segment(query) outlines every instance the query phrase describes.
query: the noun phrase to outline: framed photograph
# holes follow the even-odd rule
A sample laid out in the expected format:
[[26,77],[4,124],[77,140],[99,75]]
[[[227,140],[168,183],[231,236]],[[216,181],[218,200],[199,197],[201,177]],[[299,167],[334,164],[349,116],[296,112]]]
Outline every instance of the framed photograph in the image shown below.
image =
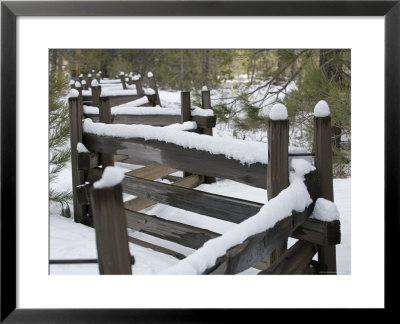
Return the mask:
[[[239,311],[251,316],[250,311],[264,316],[270,308],[390,308],[394,303],[389,297],[397,282],[388,255],[396,255],[394,237],[399,234],[399,190],[399,109],[400,1],[87,1],[3,1],[1,5],[1,72],[1,321],[8,323],[51,322],[57,323],[116,322],[224,322]],[[72,62],[77,54],[99,61],[98,55],[123,57],[107,70],[109,80],[103,79],[96,69],[103,91],[115,81],[127,92],[134,85],[137,95],[142,86],[135,83],[137,75],[113,75],[125,67],[122,51],[146,49],[136,55],[154,56],[156,61],[167,56],[169,64],[177,64],[176,75],[166,73],[180,88],[199,93],[204,108],[202,93],[207,92],[203,69],[210,71],[208,57],[222,65],[230,55],[229,64],[253,79],[256,68],[244,67],[239,58],[246,57],[248,63],[259,53],[259,49],[271,49],[258,61],[264,64],[275,62],[277,71],[286,58],[301,57],[301,71],[291,60],[290,71],[283,79],[284,89],[299,72],[305,74],[303,89],[312,87],[313,54],[317,53],[320,66],[341,59],[343,75],[336,77],[340,85],[345,78],[348,92],[338,91],[337,100],[351,104],[351,111],[342,111],[343,119],[334,118],[350,126],[351,132],[338,136],[351,146],[351,177],[345,167],[335,171],[348,179],[335,188],[343,200],[342,207],[348,217],[342,221],[342,235],[347,249],[334,276],[191,276],[152,275],[156,268],[141,269],[143,275],[103,276],[93,275],[95,267],[49,266],[49,249],[57,240],[54,230],[63,231],[49,222],[49,153],[49,105],[49,77],[53,69],[62,69],[63,62]],[[168,88],[158,88],[151,83],[156,71],[143,67],[147,84],[142,89],[147,104],[158,108]],[[68,238],[68,246],[56,245],[60,256],[92,257],[90,253],[70,252],[81,238],[75,235]],[[89,67],[78,66],[69,77],[71,88],[81,87],[88,82],[80,74],[84,70],[89,78]],[[182,63],[187,56],[192,83],[184,85]],[[229,96],[238,95],[239,87],[229,86],[215,89],[215,96],[223,96],[225,90],[230,91]],[[293,102],[306,102],[308,97],[291,95],[284,103],[289,107]],[[198,72],[188,59],[197,56],[204,66]],[[245,95],[250,110],[256,104],[251,91]],[[215,74],[216,79],[227,73],[224,65]],[[238,72],[232,79],[224,75],[225,85],[240,77]],[[184,92],[171,94],[184,102]],[[245,138],[245,131],[235,131],[235,136]],[[196,118],[198,126],[208,117],[202,113],[204,118]],[[107,164],[107,155],[102,153],[103,163]],[[241,130],[247,127],[241,119]],[[329,78],[331,89],[336,86]],[[261,69],[267,75],[267,66]],[[171,214],[165,219],[174,220]],[[319,108],[325,110],[323,102]]]

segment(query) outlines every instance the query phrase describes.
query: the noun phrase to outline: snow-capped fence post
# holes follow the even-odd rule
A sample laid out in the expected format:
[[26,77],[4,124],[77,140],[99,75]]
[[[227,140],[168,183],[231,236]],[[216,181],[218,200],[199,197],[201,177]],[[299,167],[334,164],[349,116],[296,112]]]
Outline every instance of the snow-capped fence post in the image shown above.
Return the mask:
[[128,90],[127,89],[125,78],[125,75],[122,71],[119,76],[121,81],[122,86],[124,90]]
[[86,80],[82,80],[81,85],[82,83],[82,90],[88,90],[88,86],[86,82]]
[[79,92],[75,89],[70,91],[69,104],[70,132],[71,156],[71,166],[73,193],[73,199],[74,221],[80,224],[86,217],[86,205],[80,205],[77,198],[76,187],[80,185],[85,183],[85,176],[83,170],[79,170],[78,165],[78,154],[77,147],[79,142],[82,142],[82,107],[80,104],[79,96]]
[[[275,104],[272,108],[269,118],[267,131],[268,141],[268,155],[267,178],[267,189],[268,199],[270,200],[278,195],[283,190],[287,188],[289,184],[288,150],[289,146],[289,124],[287,110],[285,106],[281,104]],[[284,241],[280,247],[279,247],[268,256],[267,263],[270,265],[276,261],[287,249],[287,241]]]
[[[202,108],[205,109],[212,109],[211,103],[211,99],[210,92],[207,88],[208,87],[203,87],[201,92],[202,96]],[[210,128],[203,128],[202,130],[203,134],[212,136],[213,134],[213,130],[210,126]],[[216,182],[216,181],[215,177],[210,177],[206,176],[204,180],[206,182],[204,183],[210,184]]]
[[[205,109],[212,109],[211,102],[211,100],[210,91],[205,87],[204,86],[201,92],[202,98],[202,108]],[[212,136],[213,135],[212,128],[204,128],[203,130],[203,134],[210,135]]]
[[[92,106],[100,108],[100,100],[101,88],[96,79],[95,79],[91,82],[92,98]],[[94,81],[96,82],[93,82]]]
[[75,89],[78,90],[79,94],[79,96],[82,96],[82,90],[81,83],[78,81],[76,81],[75,84]]
[[[191,114],[191,103],[190,92],[188,91],[181,91],[181,123],[182,123],[193,120],[192,119]],[[191,175],[191,173],[185,172],[183,172],[183,176],[186,177]]]
[[[325,101],[321,101],[315,106],[314,113],[314,136],[315,158],[315,164],[319,177],[319,192],[318,197],[327,199],[333,202],[334,198],[333,191],[332,151],[331,128],[331,121],[329,107]],[[318,246],[318,271],[322,274],[336,274],[336,245],[328,245],[326,246]]]
[[139,75],[132,77],[132,83],[136,85],[135,86],[137,91],[137,96],[139,97],[143,97],[144,95],[143,87],[142,86],[141,82],[140,78],[141,79]]
[[[99,114],[99,120],[101,123],[110,124],[112,123],[112,119],[111,108],[109,97],[100,97],[100,101]],[[103,169],[103,170],[108,166],[114,166],[114,156],[111,154],[101,154],[101,161]]]
[[191,105],[190,92],[186,91],[182,91],[181,94],[181,121],[182,123],[193,120],[192,119],[191,116]]
[[147,76],[149,80],[150,88],[152,88],[155,92],[155,105],[161,106],[161,102],[157,86],[156,80],[152,72],[149,72],[147,75]]
[[91,85],[92,83],[93,77],[92,79],[92,74],[88,74],[87,81],[88,87],[89,87],[93,86]]
[[[111,275],[128,275],[132,274],[131,265],[131,260],[128,242],[127,228],[124,208],[122,194],[122,186],[120,182],[116,183],[106,183],[110,181],[101,181],[105,178],[103,173],[103,178],[97,182],[95,182],[90,190],[90,197],[93,214],[93,219],[96,236],[96,243],[98,255],[98,262],[100,274]],[[111,181],[114,181],[118,176],[112,175]]]

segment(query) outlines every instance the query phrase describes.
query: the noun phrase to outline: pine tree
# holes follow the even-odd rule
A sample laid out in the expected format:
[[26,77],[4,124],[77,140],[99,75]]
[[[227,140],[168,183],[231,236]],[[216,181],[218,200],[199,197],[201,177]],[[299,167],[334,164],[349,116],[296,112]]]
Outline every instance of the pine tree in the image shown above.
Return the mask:
[[64,99],[65,97],[66,81],[64,78],[63,73],[51,72],[49,80],[49,171],[50,188],[49,197],[50,201],[61,205],[62,213],[65,217],[70,217],[69,207],[69,203],[72,197],[71,191],[67,190],[66,191],[58,192],[51,187],[51,184],[55,182],[61,171],[66,168],[70,158],[70,150],[68,145],[69,133],[69,129],[68,106]]

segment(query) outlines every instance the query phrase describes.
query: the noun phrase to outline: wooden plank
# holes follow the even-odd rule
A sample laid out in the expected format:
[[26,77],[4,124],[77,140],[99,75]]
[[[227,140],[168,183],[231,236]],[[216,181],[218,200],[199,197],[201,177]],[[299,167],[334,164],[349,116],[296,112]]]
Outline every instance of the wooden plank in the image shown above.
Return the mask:
[[324,222],[319,220],[313,219],[307,219],[297,230],[292,233],[292,237],[323,246],[340,244],[341,239],[340,228],[340,221]]
[[131,267],[131,258],[128,243],[128,237],[126,227],[126,220],[123,206],[122,195],[122,186],[119,184],[112,187],[102,188],[96,188],[92,187],[90,191],[91,204],[93,212],[93,217],[96,234],[96,242],[99,264],[99,268],[100,274],[132,274]]
[[226,269],[225,274],[235,274],[243,271],[263,260],[268,255],[281,245],[296,228],[294,224],[303,222],[311,214],[312,210],[311,208],[307,208],[304,212],[293,212],[292,215],[280,221],[273,227],[264,232],[251,236],[240,244],[228,250],[226,254],[217,258],[215,265],[206,270],[203,274],[213,274],[214,270],[219,267],[224,263],[226,263]]
[[275,274],[302,274],[309,263],[317,252],[317,249],[315,245],[311,243],[299,240],[288,250],[283,254],[267,269],[259,273],[260,275]]
[[155,251],[169,255],[170,255],[180,260],[185,258],[186,256],[178,252],[159,246],[152,243],[148,242],[129,236],[128,237],[129,242],[146,248],[149,248]]
[[180,146],[174,144],[138,138],[122,138],[106,136],[99,136],[91,134],[84,134],[84,144],[90,151],[118,155],[128,155],[130,163],[142,165],[147,165],[151,163],[157,163],[181,170],[196,174],[229,179],[257,187],[266,188],[267,164],[256,163],[249,165],[244,165],[239,161],[233,159],[229,159],[225,156],[221,154],[212,154],[208,152],[194,149],[186,149]]
[[260,208],[260,204],[254,202],[213,194],[197,190],[189,189],[143,179],[135,177],[126,176],[122,182],[124,192],[150,200],[165,204],[197,213],[236,223],[240,223],[245,219],[257,213]]
[[199,248],[207,241],[220,235],[220,234],[204,229],[173,221],[166,220],[162,218],[153,215],[149,215],[128,210],[125,210],[128,228],[135,230],[169,241],[188,247],[195,249]]
[[99,155],[97,152],[78,152],[78,168],[81,170],[86,170],[94,168],[100,166]]
[[[331,119],[329,115],[325,117],[314,117],[314,136],[315,158],[315,165],[319,174],[320,179],[319,184],[319,197],[332,201],[334,201],[333,190],[332,152],[331,129]],[[324,246],[318,246],[318,251],[319,273],[328,274],[336,274],[336,248],[334,245]]]
[[158,164],[151,164],[151,165],[143,167],[139,169],[133,170],[129,172],[127,172],[124,174],[131,176],[139,177],[144,179],[153,180],[157,179],[175,172],[177,172],[177,170],[169,167]]
[[[147,208],[156,204],[158,202],[156,202],[139,197],[124,202],[124,207],[129,210],[134,211],[139,211],[143,209]],[[190,188],[194,188],[201,184],[203,181],[202,182],[202,177],[195,175],[193,175],[188,177],[182,178],[171,185],[179,186],[178,187]]]

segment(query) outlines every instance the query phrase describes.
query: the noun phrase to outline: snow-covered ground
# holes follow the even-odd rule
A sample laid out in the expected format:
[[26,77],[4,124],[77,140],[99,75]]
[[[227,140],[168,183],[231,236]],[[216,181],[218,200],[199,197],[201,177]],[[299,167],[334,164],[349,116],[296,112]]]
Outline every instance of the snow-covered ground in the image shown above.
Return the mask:
[[[73,219],[68,219],[60,215],[60,210],[55,206],[50,207],[50,259],[79,259],[83,258],[96,259],[97,255],[94,230],[89,227],[74,223]],[[334,179],[334,188],[335,202],[338,208],[340,215],[342,239],[341,244],[337,245],[337,262],[338,274],[350,274],[351,270],[350,264],[351,202],[351,179]],[[191,225],[208,229],[222,234],[233,228],[235,224],[164,205],[157,204],[144,210],[143,212],[170,220],[183,221]],[[133,274],[154,274],[164,270],[177,263],[178,259],[135,244],[129,243],[130,250],[136,261],[132,268]],[[204,184],[195,189],[223,195],[264,203],[268,201],[266,190],[252,187],[229,180],[220,179],[212,185]],[[97,264],[85,264],[71,265],[50,265],[50,274],[98,274]],[[176,251],[187,256],[193,253],[193,249],[185,247],[140,233],[129,230],[129,235],[139,239],[155,243]],[[162,106],[179,107],[180,98],[178,92],[160,91]],[[71,176],[70,169],[65,169],[60,175],[59,180],[51,186],[57,190],[71,188]],[[218,125],[214,130],[214,136],[223,137],[232,137],[230,130],[224,125]],[[243,272],[242,274],[255,274],[260,271],[252,268]],[[293,244],[296,240],[290,239],[289,245]],[[123,168],[129,167],[127,165],[119,164]],[[134,169],[139,166],[129,166]]]

